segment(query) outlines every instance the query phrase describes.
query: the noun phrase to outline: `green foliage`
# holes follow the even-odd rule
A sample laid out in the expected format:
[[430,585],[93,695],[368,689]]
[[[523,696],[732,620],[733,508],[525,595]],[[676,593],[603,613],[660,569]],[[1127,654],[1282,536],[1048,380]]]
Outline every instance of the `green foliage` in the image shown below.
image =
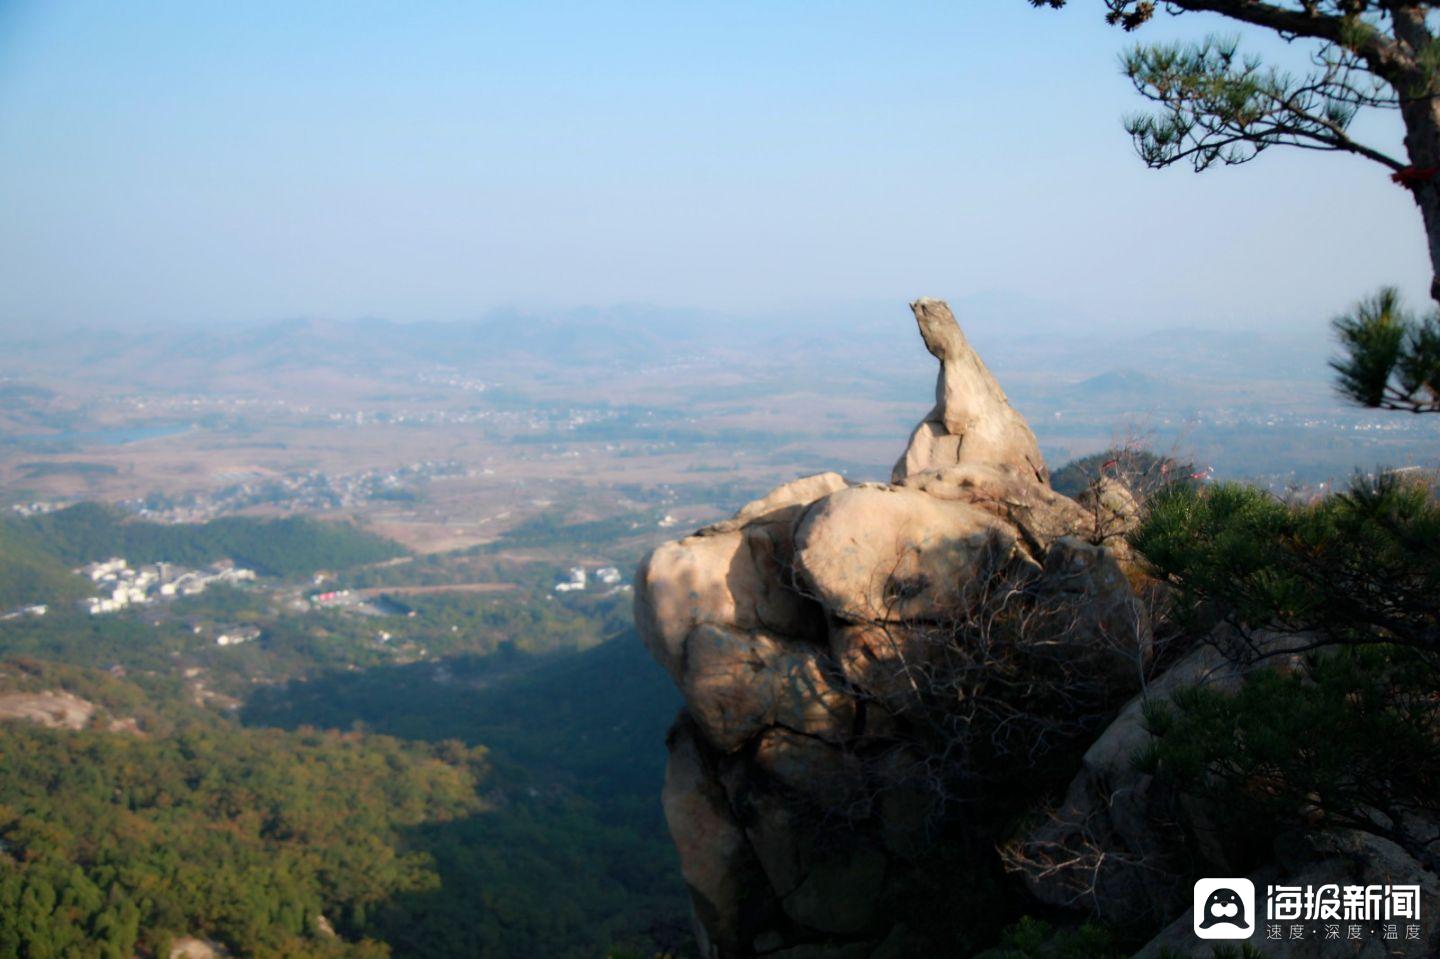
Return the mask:
[[1135,493],[1148,495],[1174,482],[1194,486],[1194,481],[1189,477],[1196,471],[1192,463],[1184,462],[1143,449],[1130,447],[1112,447],[1101,452],[1070,461],[1053,473],[1050,478],[1052,488],[1064,495],[1074,498],[1104,476],[1118,479]]
[[1433,856],[1433,837],[1411,834],[1412,816],[1440,812],[1440,747],[1435,736],[1440,709],[1433,697],[1438,677],[1433,661],[1412,650],[1380,646],[1340,648],[1312,658],[1304,668],[1286,672],[1264,670],[1253,674],[1233,696],[1200,687],[1179,690],[1169,708],[1151,719],[1159,770],[1187,791],[1215,799],[1214,808],[1226,835],[1264,838],[1280,827],[1358,829],[1391,839],[1426,861]]
[[[164,955],[166,940],[188,934],[216,940],[243,956],[337,957],[479,955],[591,959],[613,945],[647,956],[676,949],[688,938],[687,904],[657,800],[663,773],[663,734],[679,705],[674,690],[629,631],[625,597],[550,595],[550,569],[526,571],[538,590],[394,596],[406,608],[391,617],[295,606],[295,591],[213,587],[204,593],[106,616],[88,616],[66,603],[44,617],[0,622],[0,657],[39,657],[0,671],[0,689],[69,690],[102,706],[88,730],[62,733],[0,723],[0,880],[12,866],[27,876],[13,897],[0,890],[0,956]],[[88,506],[0,527],[38,549],[65,583],[88,584],[65,567],[94,556],[203,562],[217,553],[267,569],[252,537],[270,536],[290,559],[310,547],[295,537],[344,527],[244,522],[161,527]],[[426,561],[352,571],[342,582],[407,583],[416,570],[428,581],[493,581],[501,560],[478,552],[459,570]],[[216,647],[213,635],[234,625],[259,625],[263,638],[241,646]],[[157,784],[153,804],[110,810],[106,800],[138,789],[137,782]],[[228,718],[193,705],[215,692],[247,705]],[[33,834],[22,862],[8,832],[13,810]],[[623,632],[626,637],[575,656],[533,656],[530,651],[586,647]],[[133,719],[144,738],[108,731],[114,719]],[[462,796],[445,788],[445,768],[469,783]],[[123,666],[125,681],[74,666]],[[336,941],[317,931],[321,914],[340,932]],[[24,746],[30,761],[10,764],[11,751]],[[497,745],[478,768],[478,744]],[[417,813],[414,791],[430,804]]]
[[1349,491],[1306,505],[1288,505],[1260,490],[1236,484],[1219,484],[1202,491],[1176,488],[1157,496],[1131,541],[1159,576],[1176,588],[1181,612],[1213,612],[1231,621],[1247,635],[1260,628],[1306,634],[1313,643],[1394,643],[1440,653],[1440,509],[1429,486],[1388,474],[1373,480],[1356,479]]
[[495,770],[496,808],[492,813],[426,828],[413,835],[416,847],[431,852],[442,880],[440,891],[403,896],[370,915],[377,931],[403,955],[539,956],[589,959],[613,944],[632,946],[645,956],[666,943],[656,940],[652,926],[685,928],[686,903],[657,798],[663,777],[665,731],[680,705],[678,694],[632,633],[581,653],[538,657],[514,653],[334,674],[257,692],[242,712],[246,722],[304,729],[307,725],[364,729],[435,742],[453,739],[486,743]]
[[1414,412],[1440,412],[1440,314],[1432,312],[1421,320],[1406,311],[1395,288],[1385,288],[1356,305],[1350,314],[1336,319],[1333,324],[1345,354],[1330,364],[1337,373],[1339,391],[1350,400],[1367,407]]
[[503,642],[524,652],[544,652],[564,648],[587,648],[630,628],[630,604],[628,598],[618,595],[610,597],[581,596],[562,601],[547,592],[538,596],[493,598],[484,594],[459,592],[397,595],[385,597],[393,604],[415,614],[396,628],[423,633],[427,650],[439,654],[469,651],[493,651]]
[[[2,688],[67,689],[106,708],[101,727],[112,717],[134,717],[150,739],[161,742],[194,721],[195,684],[248,701],[240,713],[247,724],[287,727],[293,737],[324,726],[369,743],[369,731],[428,743],[444,758],[455,740],[491,747],[485,810],[396,829],[399,846],[429,863],[426,883],[401,889],[325,914],[345,936],[384,939],[398,956],[454,955],[592,957],[611,944],[633,945],[648,956],[657,947],[651,926],[683,929],[663,941],[684,940],[686,903],[657,799],[663,775],[665,730],[679,707],[678,695],[632,634],[577,655],[527,656],[518,646],[544,648],[571,643],[574,624],[600,625],[554,602],[544,602],[532,621],[522,600],[505,601],[518,609],[494,621],[497,630],[515,627],[516,642],[484,639],[476,654],[397,665],[390,647],[373,641],[377,626],[431,631],[418,617],[367,617],[330,611],[278,616],[262,594],[220,589],[167,606],[178,618],[155,626],[136,614],[95,617],[72,611],[0,624],[0,656],[38,656]],[[209,620],[259,623],[265,638],[245,646],[221,648],[184,624]],[[41,818],[51,826],[86,835],[89,808],[52,803]],[[78,664],[123,664],[134,679],[126,682],[52,662],[59,658]],[[53,754],[31,768],[40,783],[43,764],[68,765],[71,759]],[[202,714],[223,738],[233,724]],[[238,770],[246,751],[226,744]],[[7,725],[0,725],[0,766],[4,761]],[[451,636],[444,616],[435,619],[440,636]],[[464,632],[451,641],[464,649]]]
[[[114,709],[137,708],[140,733],[54,730],[21,723],[6,723],[0,751],[0,959],[29,959],[37,956],[115,958],[154,953],[171,937],[190,934],[215,939],[242,955],[260,957],[376,957],[389,954],[362,917],[378,903],[438,886],[432,858],[409,847],[405,837],[414,829],[484,812],[475,789],[485,771],[485,751],[452,744],[430,748],[375,735],[244,729],[190,707],[154,704],[138,687],[102,676],[54,666],[25,670],[29,683],[74,688],[108,704],[99,726]],[[343,934],[331,939],[319,928],[322,915]]]
[[83,503],[54,512],[10,521],[35,541],[41,542],[63,562],[74,565],[121,556],[134,563],[169,562],[185,565],[201,565],[225,558],[269,576],[306,575],[322,569],[339,569],[385,560],[402,554],[403,549],[389,540],[344,524],[321,522],[306,518],[263,520],[245,517],[227,517],[200,524],[164,524],[142,521],[127,521],[115,509],[92,503]]
[[1299,77],[1264,65],[1258,56],[1240,56],[1238,37],[1211,37],[1197,43],[1135,46],[1122,57],[1122,69],[1142,95],[1160,106],[1158,113],[1133,115],[1125,123],[1141,157],[1151,167],[1163,167],[1185,159],[1199,172],[1218,162],[1230,165],[1246,162],[1273,145],[1362,152],[1346,133],[1362,105],[1379,104],[1385,97],[1385,86],[1373,78],[1359,79],[1351,59],[1328,52],[1314,73]]
[[53,605],[72,603],[93,592],[87,582],[71,573],[70,569],[56,558],[38,537],[22,529],[12,521],[0,521],[0,614],[20,605],[39,603]]
[[1433,697],[1440,679],[1440,509],[1429,486],[1389,476],[1354,483],[1348,492],[1303,505],[1286,504],[1253,488],[1224,484],[1202,491],[1173,490],[1158,498],[1132,542],[1154,569],[1175,588],[1180,607],[1197,620],[1219,616],[1238,628],[1239,643],[1224,650],[1239,659],[1277,657],[1284,670],[1256,670],[1233,696],[1201,688],[1179,690],[1169,708],[1151,707],[1146,718],[1159,743],[1136,761],[1172,779],[1187,791],[1212,797],[1232,834],[1266,836],[1279,827],[1360,829],[1394,840],[1425,861],[1434,860],[1430,840],[1410,834],[1413,815],[1440,813],[1440,703]]
[[[1265,4],[1239,0],[1172,0],[1162,5],[1152,0],[1104,0],[1107,22],[1131,32],[1150,21],[1161,6],[1172,13],[1208,12],[1273,32],[1288,40],[1311,40],[1311,69],[1298,75],[1264,65],[1260,57],[1240,55],[1238,38],[1211,36],[1197,43],[1136,46],[1122,57],[1122,69],[1142,96],[1157,106],[1156,112],[1128,117],[1126,125],[1144,162],[1156,168],[1187,160],[1199,172],[1215,164],[1242,164],[1276,144],[1314,150],[1351,152],[1384,165],[1401,177],[1411,170],[1405,162],[1351,137],[1352,122],[1364,109],[1399,109],[1403,97],[1418,98],[1433,96],[1439,74],[1435,44],[1399,40],[1399,17],[1387,17],[1388,4],[1359,0],[1277,0]],[[1408,134],[1431,141],[1434,131],[1417,122]],[[1030,0],[1031,6],[1062,8],[1068,0]],[[1428,145],[1410,159],[1417,163],[1432,155]]]
[[999,945],[976,955],[976,959],[1122,959],[1128,952],[1120,949],[1110,931],[1097,923],[1087,922],[1077,928],[1056,930],[1050,923],[1027,915],[1003,931]]

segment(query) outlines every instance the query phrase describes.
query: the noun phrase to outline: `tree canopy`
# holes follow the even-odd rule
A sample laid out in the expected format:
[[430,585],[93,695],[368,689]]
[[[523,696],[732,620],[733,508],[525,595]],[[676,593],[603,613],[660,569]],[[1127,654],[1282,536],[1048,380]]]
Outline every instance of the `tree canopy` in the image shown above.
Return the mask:
[[[1210,13],[1308,45],[1310,68],[1296,73],[1265,63],[1260,57],[1242,53],[1238,37],[1212,36],[1193,44],[1138,44],[1122,56],[1123,69],[1139,94],[1154,105],[1154,111],[1129,117],[1125,124],[1143,161],[1156,168],[1188,161],[1198,172],[1214,166],[1245,163],[1274,146],[1352,153],[1383,165],[1397,184],[1411,191],[1424,221],[1432,264],[1432,296],[1440,299],[1440,77],[1440,47],[1429,19],[1437,3],[1385,0],[1102,0],[1107,22],[1131,32],[1151,22],[1160,11],[1172,14]],[[1405,128],[1404,153],[1362,140],[1353,132],[1354,121],[1366,110],[1397,110]],[[1028,0],[1035,7],[1061,8],[1068,0]]]

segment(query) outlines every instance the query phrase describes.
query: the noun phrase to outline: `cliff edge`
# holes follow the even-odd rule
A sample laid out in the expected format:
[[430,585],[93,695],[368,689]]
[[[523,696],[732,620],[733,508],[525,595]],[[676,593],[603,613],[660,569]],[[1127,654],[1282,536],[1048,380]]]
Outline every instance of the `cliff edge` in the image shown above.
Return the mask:
[[[695,934],[704,958],[969,956],[993,940],[999,926],[1026,911],[1097,917],[1116,929],[1156,931],[1174,921],[1157,942],[1185,956],[1190,887],[1198,863],[1239,876],[1246,852],[1231,850],[1200,809],[1158,787],[1132,760],[1148,741],[1139,692],[1162,697],[1184,684],[1236,682],[1237,670],[1204,645],[1156,675],[1150,617],[1126,567],[1122,534],[1136,511],[1101,508],[1124,490],[1082,504],[1053,491],[1035,436],[966,339],[945,302],[925,298],[910,304],[924,345],[939,363],[933,408],[913,431],[888,483],[851,484],[834,472],[785,483],[726,520],[653,550],[636,575],[635,619],[644,644],[679,687],[686,706],[670,731],[663,807],[693,904]],[[1289,864],[1292,875],[1342,854],[1322,848]]]
[[[910,885],[953,804],[966,802],[967,756],[938,763],[922,751],[953,726],[983,722],[950,708],[979,663],[955,639],[969,632],[1015,630],[991,607],[1009,601],[1033,623],[1033,659],[1055,660],[1054,648],[1091,665],[1089,695],[1101,703],[1133,691],[1134,660],[1146,656],[1146,625],[1113,554],[1098,544],[1086,509],[1051,489],[1035,436],[967,341],[945,302],[923,298],[911,306],[926,348],[939,360],[935,407],[915,429],[889,483],[851,485],[834,472],[798,479],[743,507],[733,518],[657,548],[641,565],[634,612],[644,643],[682,691],[687,707],[670,733],[664,808],[694,905],[697,935],[707,956],[777,954],[798,946],[857,956],[897,934],[893,899]],[[971,744],[1001,762],[1010,749],[1038,748],[1038,730],[1017,730],[1014,743],[994,729],[991,742]],[[1069,622],[1075,597],[1084,597],[1086,623]]]

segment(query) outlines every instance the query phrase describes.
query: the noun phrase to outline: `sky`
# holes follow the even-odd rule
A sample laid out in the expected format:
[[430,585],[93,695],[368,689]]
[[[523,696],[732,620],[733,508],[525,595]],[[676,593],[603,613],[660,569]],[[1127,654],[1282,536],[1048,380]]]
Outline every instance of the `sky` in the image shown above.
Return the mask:
[[[1120,118],[1144,107],[1118,69],[1117,55],[1133,38],[1103,24],[1101,0],[1073,0],[1063,12],[1033,10],[1024,0],[492,2],[111,2],[107,0],[0,0],[0,323],[12,326],[248,322],[300,317],[465,321],[497,308],[548,310],[630,303],[738,314],[817,315],[858,303],[902,303],[919,295],[1025,297],[1113,327],[1318,325],[1381,284],[1398,284],[1420,305],[1430,276],[1414,203],[1377,165],[1345,156],[1274,150],[1243,168],[1148,171],[1134,154]],[[1236,30],[1223,19],[1161,17],[1141,37],[1155,41]],[[1398,136],[1388,117],[1371,131],[1381,144]],[[1278,44],[1258,36],[1253,47],[1276,55]]]

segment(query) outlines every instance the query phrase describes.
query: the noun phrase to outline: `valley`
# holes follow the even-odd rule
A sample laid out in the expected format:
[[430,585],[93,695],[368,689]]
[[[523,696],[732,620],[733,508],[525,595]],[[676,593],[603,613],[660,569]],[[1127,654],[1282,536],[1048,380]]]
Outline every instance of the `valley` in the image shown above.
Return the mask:
[[[609,316],[576,342],[573,318],[496,327],[302,323],[213,333],[172,347],[160,336],[115,357],[80,356],[45,338],[11,342],[0,363],[0,506],[0,713],[8,746],[59,764],[89,754],[99,778],[62,807],[0,780],[0,841],[39,863],[74,861],[80,875],[27,870],[37,895],[88,899],[111,878],[102,849],[142,821],[198,838],[219,829],[243,844],[223,853],[177,841],[181,857],[287,862],[285,878],[256,865],[193,885],[199,898],[124,899],[86,914],[93,942],[132,942],[156,955],[189,942],[252,956],[557,956],[682,954],[690,938],[685,893],[658,804],[666,731],[681,702],[667,676],[642,650],[630,621],[634,569],[653,546],[723,517],[773,485],[828,467],[852,480],[885,479],[908,424],[925,412],[929,357],[873,323],[850,320],[844,337],[691,324],[671,329],[645,314]],[[974,317],[974,338],[993,343],[1016,405],[1027,413],[1051,467],[1116,446],[1147,447],[1191,465],[1195,482],[1242,477],[1289,496],[1308,497],[1347,477],[1353,463],[1435,461],[1440,440],[1409,423],[1341,407],[1311,367],[1260,377],[1257,367],[1305,341],[1261,338],[1242,361],[1230,342],[1206,342],[1186,355],[1187,377],[1159,344],[1073,342],[1072,375],[1051,375],[1056,336],[1016,337],[983,310]],[[302,836],[224,811],[259,802],[285,817],[309,801],[225,781],[208,785],[184,778],[183,757],[197,735],[209,754],[269,749],[280,781],[313,766],[435,770],[434,789],[350,827],[338,792],[327,793]],[[118,756],[142,748],[156,778],[177,777],[173,798],[134,800],[121,820],[88,803],[128,768]],[[353,829],[395,869],[380,875],[338,853]],[[40,811],[66,835],[37,834],[23,809]],[[160,848],[126,846],[129,859],[148,863]],[[157,864],[154,883],[182,876]]]

